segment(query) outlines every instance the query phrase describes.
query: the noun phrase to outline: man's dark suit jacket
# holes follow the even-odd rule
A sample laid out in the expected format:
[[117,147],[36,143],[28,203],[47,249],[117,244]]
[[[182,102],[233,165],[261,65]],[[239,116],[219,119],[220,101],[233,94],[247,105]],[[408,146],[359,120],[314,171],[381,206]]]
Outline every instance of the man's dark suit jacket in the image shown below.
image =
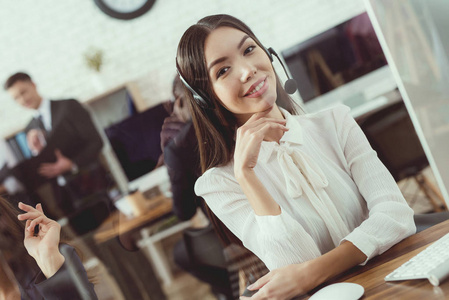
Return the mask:
[[[50,101],[52,127],[51,131],[46,133],[47,146],[36,156],[19,163],[12,171],[13,175],[22,182],[28,192],[34,192],[38,188],[47,183],[53,182],[57,179],[48,180],[37,173],[42,163],[51,163],[56,161],[55,150],[59,149],[62,154],[74,162],[80,170],[91,165],[99,165],[99,156],[103,143],[101,138],[92,120],[88,111],[76,100],[71,99],[67,100]],[[27,133],[33,128],[42,129],[42,124],[34,117],[25,129]],[[68,173],[63,175],[70,175],[69,171]]]
[[[77,101],[73,99],[66,100],[50,101],[51,113],[51,120],[52,130],[47,133],[47,147],[61,150],[62,154],[72,160],[78,167],[82,167],[96,161],[103,145],[102,140],[92,120],[88,111]],[[38,121],[35,117],[28,125],[25,130],[27,132],[34,128],[40,128]]]

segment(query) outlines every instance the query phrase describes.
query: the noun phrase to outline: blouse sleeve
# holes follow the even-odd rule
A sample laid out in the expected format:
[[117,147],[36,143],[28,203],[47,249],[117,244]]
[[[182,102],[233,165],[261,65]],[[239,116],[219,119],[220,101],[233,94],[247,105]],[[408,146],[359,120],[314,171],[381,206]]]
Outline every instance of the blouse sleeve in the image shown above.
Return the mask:
[[240,239],[245,247],[250,250],[261,259],[270,270],[291,264],[303,262],[312,259],[321,255],[320,251],[311,237],[297,221],[284,211],[280,214],[275,216],[259,216],[255,214],[250,204],[237,181],[233,177],[226,173],[215,169],[211,169],[202,175],[197,181],[195,187],[195,191],[199,197],[203,197],[207,204],[214,213],[236,237]]
[[415,233],[416,229],[413,218],[413,210],[409,207],[393,177],[378,158],[376,153],[371,147],[363,132],[350,114],[348,107],[340,106],[333,110],[334,119],[340,143],[344,153],[349,171],[361,194],[365,199],[369,213],[368,218],[343,239],[351,242],[367,256],[367,260],[362,265],[374,256],[381,254],[403,239]]

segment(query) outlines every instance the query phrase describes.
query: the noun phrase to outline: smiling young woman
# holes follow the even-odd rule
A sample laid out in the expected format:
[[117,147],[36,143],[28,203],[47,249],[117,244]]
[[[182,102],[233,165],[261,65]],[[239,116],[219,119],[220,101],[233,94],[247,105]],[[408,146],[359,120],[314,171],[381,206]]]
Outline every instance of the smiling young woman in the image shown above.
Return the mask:
[[177,59],[178,72],[189,91],[189,103],[198,140],[203,174],[196,182],[195,192],[204,199],[211,211],[211,219],[226,244],[235,243],[243,245],[261,259],[271,271],[250,287],[259,290],[251,299],[287,299],[307,292],[330,278],[383,252],[404,238],[414,233],[413,212],[406,203],[393,178],[379,160],[346,107],[341,106],[314,114],[298,114],[292,101],[283,89],[270,61],[271,55],[247,26],[236,18],[226,15],[215,15],[203,18],[184,33],[178,46]]

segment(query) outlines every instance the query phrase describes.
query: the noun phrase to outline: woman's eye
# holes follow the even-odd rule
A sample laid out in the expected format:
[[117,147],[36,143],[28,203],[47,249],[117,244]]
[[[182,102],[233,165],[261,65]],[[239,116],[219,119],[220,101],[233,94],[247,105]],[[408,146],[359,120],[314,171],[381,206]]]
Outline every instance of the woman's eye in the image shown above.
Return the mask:
[[217,78],[218,78],[225,74],[229,68],[227,67],[223,67],[225,68],[221,68],[217,73]]
[[245,49],[244,53],[245,55],[251,52],[255,49],[255,46],[249,46],[249,47]]

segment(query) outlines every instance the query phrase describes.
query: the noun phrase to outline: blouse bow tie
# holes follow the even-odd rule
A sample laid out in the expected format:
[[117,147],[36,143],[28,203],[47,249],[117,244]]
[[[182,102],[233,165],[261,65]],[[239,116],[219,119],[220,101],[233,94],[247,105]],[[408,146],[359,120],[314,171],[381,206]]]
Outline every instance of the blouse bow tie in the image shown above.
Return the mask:
[[321,169],[313,160],[310,156],[303,152],[290,146],[290,143],[287,142],[282,144],[278,147],[277,155],[279,163],[285,179],[288,194],[293,198],[301,196],[305,187],[309,186],[314,190],[325,188],[328,184],[328,180]]
[[328,186],[328,181],[322,170],[309,155],[285,142],[278,147],[277,157],[286,182],[286,186],[288,195],[293,198],[297,198],[304,193],[309,201],[319,214],[328,229],[335,246],[339,245],[342,238],[350,233],[347,227],[329,196],[324,188]]

